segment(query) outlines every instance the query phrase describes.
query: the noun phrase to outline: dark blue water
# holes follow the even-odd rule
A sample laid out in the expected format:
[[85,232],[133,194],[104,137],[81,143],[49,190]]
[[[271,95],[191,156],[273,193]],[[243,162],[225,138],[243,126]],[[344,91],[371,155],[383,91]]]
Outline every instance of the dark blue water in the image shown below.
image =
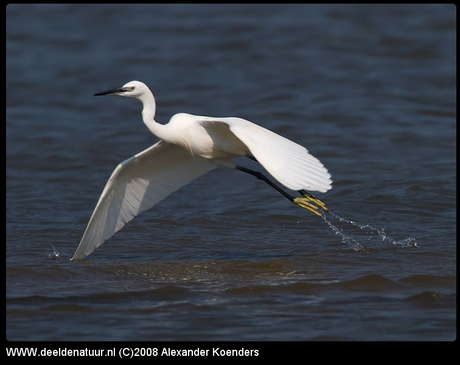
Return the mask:
[[[7,5],[6,12],[7,159],[6,164],[6,336],[8,340],[454,340],[456,336],[456,8],[452,5],[357,6],[321,5]],[[147,83],[157,99],[157,121],[165,123],[177,112],[214,116],[239,116],[268,128],[307,147],[332,172],[333,190],[317,195],[331,211],[355,225],[328,214],[326,218],[337,230],[333,230],[324,220],[292,204],[258,180],[229,169],[217,169],[189,184],[131,222],[84,261],[69,263],[106,181],[117,164],[157,141],[142,123],[139,102],[114,97],[96,98],[92,94],[136,79]],[[249,167],[258,167],[252,161],[242,161]],[[383,241],[379,232],[392,237]]]

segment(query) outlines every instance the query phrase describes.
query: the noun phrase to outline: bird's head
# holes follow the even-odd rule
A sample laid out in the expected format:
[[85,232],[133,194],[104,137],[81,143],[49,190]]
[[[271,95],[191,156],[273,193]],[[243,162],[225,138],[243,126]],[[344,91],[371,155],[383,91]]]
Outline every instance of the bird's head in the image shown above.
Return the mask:
[[137,81],[130,81],[121,87],[112,89],[94,94],[95,96],[112,95],[116,95],[141,99],[144,95],[151,94],[150,90],[148,88],[144,83]]

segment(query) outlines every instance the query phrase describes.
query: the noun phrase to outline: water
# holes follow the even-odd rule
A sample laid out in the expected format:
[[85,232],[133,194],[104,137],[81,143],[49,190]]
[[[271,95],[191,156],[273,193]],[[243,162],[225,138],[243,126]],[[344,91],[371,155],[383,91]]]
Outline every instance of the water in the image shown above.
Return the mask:
[[[450,340],[456,339],[456,16],[454,5],[355,6],[321,5],[7,5],[7,50],[6,335],[8,340]],[[164,123],[177,111],[214,116],[241,116],[305,145],[332,172],[333,190],[317,195],[333,213],[322,218],[293,205],[257,179],[232,170],[218,169],[193,182],[137,218],[85,260],[69,263],[104,185],[116,164],[156,142],[141,120],[139,102],[112,97],[94,98],[93,93],[136,79],[146,82],[157,98],[157,120]],[[253,161],[242,161],[248,167],[257,167]]]
[[[326,223],[335,233],[342,238],[342,242],[355,251],[359,251],[368,252],[369,249],[363,244],[356,240],[352,235],[350,236],[344,232],[343,228],[339,228],[335,225],[330,222],[326,217],[326,213],[330,213],[331,215],[339,220],[339,222],[343,222],[348,223],[363,230],[367,229],[371,231],[376,233],[383,243],[389,242],[394,245],[398,245],[402,247],[419,247],[415,239],[411,237],[409,237],[399,241],[397,241],[387,235],[384,228],[380,229],[372,226],[368,224],[361,224],[354,221],[348,220],[335,214],[335,213],[328,211],[329,212],[322,211],[321,216]],[[53,257],[60,255],[53,250]],[[367,240],[370,241],[373,237],[372,233]]]

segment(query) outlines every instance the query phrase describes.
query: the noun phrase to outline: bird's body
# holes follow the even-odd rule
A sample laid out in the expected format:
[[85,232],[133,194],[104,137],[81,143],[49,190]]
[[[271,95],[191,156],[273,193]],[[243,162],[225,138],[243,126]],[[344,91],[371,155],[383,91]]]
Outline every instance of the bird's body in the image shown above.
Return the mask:
[[238,156],[243,156],[250,153],[249,149],[230,131],[229,126],[224,119],[238,119],[236,118],[221,118],[219,121],[214,118],[194,116],[186,113],[178,113],[173,116],[170,121],[165,127],[174,131],[175,133],[174,137],[165,141],[175,144],[187,151],[193,158],[203,158],[213,160],[232,159]]
[[[142,113],[144,124],[161,140],[154,145],[119,164],[112,174],[103,191],[80,243],[72,259],[81,259],[88,255],[139,213],[148,209],[194,179],[219,166],[234,168],[251,174],[265,181],[293,202],[318,214],[316,206],[312,206],[311,201],[325,210],[324,204],[304,190],[325,192],[331,188],[330,175],[325,167],[303,147],[269,130],[241,118],[232,117],[218,118],[199,116],[183,113],[175,114],[167,124],[161,125],[154,120],[156,105],[153,95],[145,84],[134,80],[120,88],[96,94],[101,95],[113,94],[137,98],[143,103]],[[293,198],[271,182],[261,174],[236,165],[232,160],[239,156],[246,156],[258,161],[272,176],[289,189],[298,190],[305,198]]]

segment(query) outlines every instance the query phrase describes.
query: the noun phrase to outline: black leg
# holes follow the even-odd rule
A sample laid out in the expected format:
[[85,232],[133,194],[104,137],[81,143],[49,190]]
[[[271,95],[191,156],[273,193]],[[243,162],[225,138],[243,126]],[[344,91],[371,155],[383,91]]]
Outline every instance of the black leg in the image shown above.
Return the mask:
[[303,194],[304,198],[295,198],[286,192],[268,179],[266,176],[259,172],[237,165],[235,169],[242,171],[251,175],[263,181],[269,185],[276,190],[293,203],[296,204],[305,209],[307,209],[320,216],[322,215],[318,211],[318,207],[310,203],[311,202],[318,204],[323,209],[327,210],[324,204],[318,199],[312,195],[301,189],[298,193]]
[[248,154],[244,156],[254,161],[258,162],[256,158],[253,156]]
[[261,173],[238,165],[237,164],[236,169],[244,172],[254,176],[259,179],[265,182],[284,196],[292,202],[294,201],[294,197],[293,197],[280,188],[272,182],[265,176]]

